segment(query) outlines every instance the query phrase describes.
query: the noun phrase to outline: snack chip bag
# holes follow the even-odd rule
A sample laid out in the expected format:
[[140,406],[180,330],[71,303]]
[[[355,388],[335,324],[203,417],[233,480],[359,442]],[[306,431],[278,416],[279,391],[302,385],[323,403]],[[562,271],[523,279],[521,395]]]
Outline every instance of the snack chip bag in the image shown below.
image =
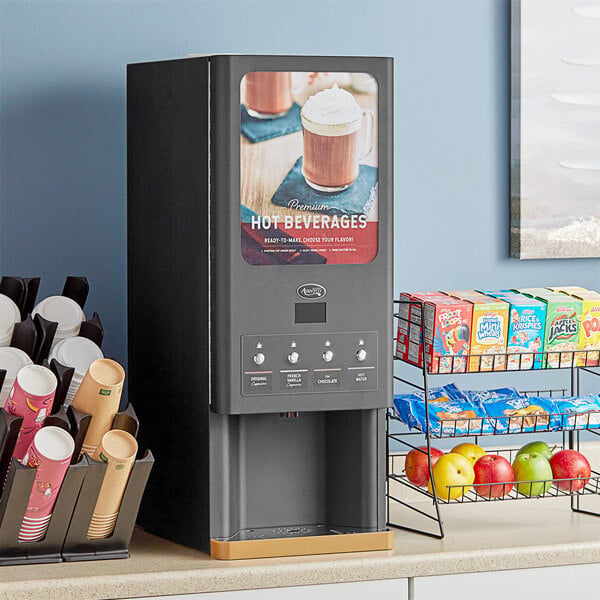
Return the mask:
[[566,430],[583,429],[595,429],[600,428],[600,397],[591,395],[580,397],[567,397],[554,399],[561,422],[561,427]]
[[465,390],[464,395],[469,401],[484,403],[492,400],[505,399],[520,398],[521,395],[516,388],[508,387],[504,388],[500,388],[489,390]]
[[498,434],[534,432],[539,431],[552,431],[560,429],[560,419],[556,414],[558,410],[553,400],[549,398],[519,396],[515,397],[490,399],[482,401],[483,409],[489,418],[494,432]]

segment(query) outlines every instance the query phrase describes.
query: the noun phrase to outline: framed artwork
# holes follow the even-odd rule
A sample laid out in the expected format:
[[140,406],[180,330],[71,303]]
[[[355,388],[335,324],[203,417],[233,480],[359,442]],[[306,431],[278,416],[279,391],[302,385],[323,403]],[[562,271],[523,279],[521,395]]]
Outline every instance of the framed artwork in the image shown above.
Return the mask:
[[600,0],[511,0],[511,225],[510,246],[511,256],[524,259],[600,257]]

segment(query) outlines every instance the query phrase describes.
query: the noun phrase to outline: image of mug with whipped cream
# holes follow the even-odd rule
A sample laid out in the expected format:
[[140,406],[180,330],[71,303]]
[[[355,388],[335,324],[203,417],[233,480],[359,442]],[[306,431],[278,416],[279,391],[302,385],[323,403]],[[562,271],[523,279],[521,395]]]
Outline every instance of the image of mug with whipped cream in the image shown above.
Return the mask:
[[351,93],[335,85],[330,88],[319,92],[309,98],[303,107],[301,113],[303,136],[303,159],[302,172],[307,184],[318,191],[327,192],[338,192],[348,188],[359,176],[359,161],[371,152],[374,141],[374,113],[370,110],[361,108]]

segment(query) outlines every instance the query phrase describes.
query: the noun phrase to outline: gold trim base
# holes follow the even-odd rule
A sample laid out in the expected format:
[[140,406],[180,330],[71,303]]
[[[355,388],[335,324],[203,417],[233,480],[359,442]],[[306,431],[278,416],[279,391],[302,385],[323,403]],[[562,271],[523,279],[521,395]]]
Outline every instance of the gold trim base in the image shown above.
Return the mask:
[[230,560],[323,554],[370,551],[392,550],[394,546],[394,532],[387,531],[299,537],[291,538],[277,538],[254,540],[232,541],[225,541],[211,540],[211,557],[220,560]]

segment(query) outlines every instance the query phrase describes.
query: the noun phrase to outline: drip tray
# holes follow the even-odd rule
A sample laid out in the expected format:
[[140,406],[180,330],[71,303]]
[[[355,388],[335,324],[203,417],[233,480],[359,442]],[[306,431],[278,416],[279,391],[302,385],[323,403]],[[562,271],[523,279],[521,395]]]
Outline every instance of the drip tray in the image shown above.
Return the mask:
[[388,530],[381,531],[323,524],[286,526],[248,529],[240,530],[230,537],[211,540],[211,554],[213,558],[226,560],[335,553],[386,550],[393,550],[393,532]]
[[310,524],[308,525],[287,526],[260,528],[253,528],[240,530],[228,538],[216,538],[216,540],[226,542],[287,538],[310,537],[326,535],[338,535],[377,532],[377,529],[364,529],[341,526],[336,526],[325,524]]

